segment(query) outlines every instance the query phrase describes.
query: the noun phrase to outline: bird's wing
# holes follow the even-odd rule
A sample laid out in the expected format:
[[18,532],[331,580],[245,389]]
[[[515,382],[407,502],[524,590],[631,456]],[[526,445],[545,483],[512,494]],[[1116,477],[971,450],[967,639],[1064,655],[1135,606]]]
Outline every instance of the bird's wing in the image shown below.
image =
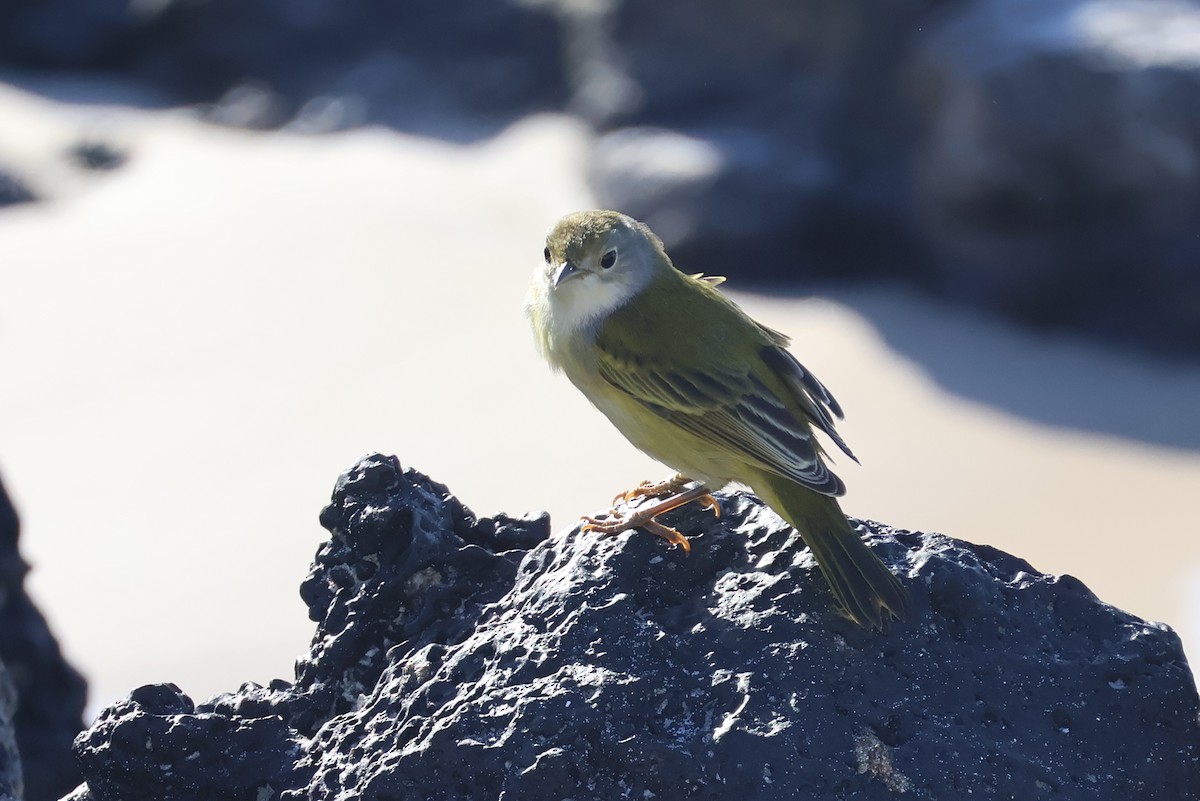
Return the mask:
[[[826,389],[782,348],[779,335],[752,322],[738,310],[731,315],[727,309],[714,307],[706,322],[706,336],[699,341],[664,346],[665,330],[653,331],[653,323],[643,320],[634,325],[604,326],[595,340],[598,370],[603,379],[662,418],[752,464],[787,477],[822,494],[841,495],[845,485],[822,463],[820,446],[815,440],[809,422],[815,422],[845,450],[845,445],[835,433],[831,414],[841,413]],[[746,336],[733,338],[721,336],[721,325],[743,326],[748,324],[758,328],[743,348],[713,347],[714,342],[746,341]]]
[[762,355],[765,362],[780,376],[799,399],[807,417],[835,442],[844,453],[856,462],[857,458],[836,430],[834,418],[842,419],[844,415],[840,406],[828,389],[789,352],[784,348],[787,341],[785,337],[783,343],[764,349]]

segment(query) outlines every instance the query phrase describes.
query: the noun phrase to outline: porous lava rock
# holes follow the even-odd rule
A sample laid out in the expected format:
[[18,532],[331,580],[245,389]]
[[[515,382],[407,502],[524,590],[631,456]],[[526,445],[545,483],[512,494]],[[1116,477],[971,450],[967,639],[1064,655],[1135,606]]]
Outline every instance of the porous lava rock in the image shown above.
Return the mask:
[[248,686],[198,705],[170,684],[142,688],[106,711],[76,743],[87,781],[74,799],[262,799],[622,799],[963,798],[1192,799],[1200,785],[1197,690],[1175,633],[1104,604],[1071,576],[1049,576],[996,549],[862,521],[855,524],[877,553],[901,575],[913,596],[914,616],[879,633],[861,629],[839,614],[801,537],[751,494],[721,494],[722,518],[688,508],[665,519],[693,537],[690,557],[641,532],[604,537],[571,528],[551,537],[546,516],[477,518],[441,485],[387,457],[371,454],[342,476],[320,520],[331,533],[301,590],[318,631],[292,682]]

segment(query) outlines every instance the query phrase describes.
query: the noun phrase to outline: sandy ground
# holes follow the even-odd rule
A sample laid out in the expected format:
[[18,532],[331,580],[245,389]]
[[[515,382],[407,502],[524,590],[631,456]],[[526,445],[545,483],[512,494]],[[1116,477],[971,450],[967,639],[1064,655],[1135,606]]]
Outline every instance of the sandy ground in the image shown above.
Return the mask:
[[[23,518],[23,552],[34,567],[29,586],[74,663],[90,678],[93,711],[147,682],[174,681],[199,699],[251,680],[289,677],[312,632],[296,590],[323,535],[316,519],[338,473],[367,451],[383,451],[449,485],[478,514],[549,509],[557,530],[635,482],[667,472],[632,449],[561,377],[551,375],[535,354],[519,307],[547,227],[560,213],[592,205],[582,177],[586,132],[564,117],[533,117],[478,145],[456,145],[376,130],[317,138],[216,129],[181,113],[55,102],[0,84],[0,165],[18,169],[51,200],[0,211],[0,472]],[[841,463],[851,514],[995,545],[1049,572],[1074,574],[1114,606],[1174,625],[1194,651],[1200,639],[1200,550],[1194,500],[1200,487],[1200,370],[1031,333],[891,289],[838,290],[810,300],[740,294],[735,296],[761,321],[794,335],[796,354],[834,390],[849,414],[842,430],[865,466]],[[132,154],[126,167],[100,175],[64,168],[61,153],[85,135],[114,142]]]

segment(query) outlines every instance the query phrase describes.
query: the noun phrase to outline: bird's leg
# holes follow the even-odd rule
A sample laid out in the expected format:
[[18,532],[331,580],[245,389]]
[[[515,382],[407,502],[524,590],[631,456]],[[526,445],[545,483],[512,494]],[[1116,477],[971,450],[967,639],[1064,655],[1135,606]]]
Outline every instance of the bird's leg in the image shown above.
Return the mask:
[[622,502],[629,502],[646,497],[657,498],[669,496],[677,493],[693,481],[680,473],[676,473],[673,477],[658,482],[647,480],[642,482],[634,489],[621,493],[614,497],[613,502],[614,506]]
[[585,532],[596,532],[611,535],[635,528],[642,528],[674,545],[680,545],[685,552],[690,552],[690,544],[685,536],[673,529],[657,522],[655,518],[660,515],[696,501],[704,501],[707,508],[711,508],[718,517],[720,513],[719,504],[704,484],[698,484],[691,488],[641,507],[636,508],[618,517],[613,509],[614,519],[601,519],[585,516],[586,523],[581,530]]

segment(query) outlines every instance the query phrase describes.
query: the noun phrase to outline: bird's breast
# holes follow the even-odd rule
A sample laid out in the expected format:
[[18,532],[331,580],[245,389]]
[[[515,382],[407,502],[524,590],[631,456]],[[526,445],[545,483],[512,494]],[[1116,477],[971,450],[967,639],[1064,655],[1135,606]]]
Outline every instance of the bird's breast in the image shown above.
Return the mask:
[[583,352],[573,354],[564,361],[563,370],[571,381],[588,399],[637,449],[685,476],[717,489],[740,478],[740,468],[728,453],[657,414],[649,407],[604,380],[600,375],[593,356],[589,361],[585,346],[581,346]]

